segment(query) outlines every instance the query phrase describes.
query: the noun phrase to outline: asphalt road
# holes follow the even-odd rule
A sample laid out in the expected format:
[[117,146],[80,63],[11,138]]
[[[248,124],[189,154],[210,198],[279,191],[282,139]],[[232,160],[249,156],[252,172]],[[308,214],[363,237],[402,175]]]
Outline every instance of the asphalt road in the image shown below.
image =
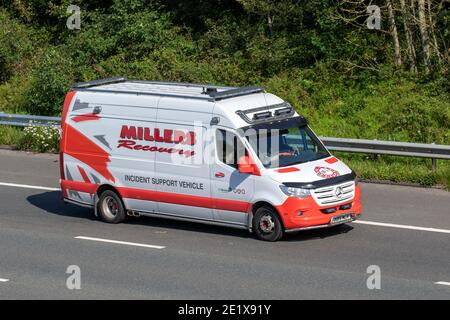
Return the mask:
[[[311,231],[288,235],[281,242],[271,243],[259,241],[245,231],[160,219],[138,218],[119,225],[109,225],[96,220],[91,210],[63,203],[57,190],[11,186],[4,183],[57,188],[59,176],[58,157],[0,150],[0,299],[301,299],[450,299],[450,193],[442,190],[371,184],[362,184],[364,209],[362,223],[354,223],[331,229]],[[69,290],[65,284],[69,276],[66,272],[69,265],[78,265],[81,271],[81,290]],[[368,290],[366,282],[369,276],[366,269],[372,265],[379,266],[381,273],[381,289]],[[92,237],[161,247],[157,248],[89,240],[75,237]]]

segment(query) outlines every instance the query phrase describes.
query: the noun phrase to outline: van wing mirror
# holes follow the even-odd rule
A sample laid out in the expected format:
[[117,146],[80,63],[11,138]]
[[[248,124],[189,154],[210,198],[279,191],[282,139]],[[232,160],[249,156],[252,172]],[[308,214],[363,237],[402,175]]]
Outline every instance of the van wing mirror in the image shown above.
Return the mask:
[[243,156],[239,158],[238,165],[238,169],[240,173],[246,173],[254,175],[260,176],[261,174],[257,166],[253,161],[250,156]]

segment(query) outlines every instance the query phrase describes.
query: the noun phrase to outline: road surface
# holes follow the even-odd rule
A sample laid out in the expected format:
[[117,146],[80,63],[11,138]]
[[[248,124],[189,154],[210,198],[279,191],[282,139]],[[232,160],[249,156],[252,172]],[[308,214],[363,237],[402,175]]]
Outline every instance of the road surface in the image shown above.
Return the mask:
[[[58,156],[0,150],[0,299],[450,299],[450,193],[442,190],[373,184],[362,184],[364,212],[360,222],[329,229],[303,232],[286,236],[282,241],[271,243],[259,241],[245,231],[205,225],[152,218],[132,219],[120,225],[111,225],[95,220],[92,210],[62,203],[58,185],[59,173]],[[80,289],[68,290],[67,279],[73,274],[65,272],[74,265],[80,268]],[[381,288],[369,290],[366,283],[372,274],[367,272],[369,266],[379,267]]]

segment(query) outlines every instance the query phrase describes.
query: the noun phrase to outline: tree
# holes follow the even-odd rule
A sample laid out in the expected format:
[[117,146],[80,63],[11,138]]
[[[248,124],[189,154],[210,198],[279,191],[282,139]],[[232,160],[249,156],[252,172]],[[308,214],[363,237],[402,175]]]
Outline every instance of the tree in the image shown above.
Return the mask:
[[294,14],[295,14],[295,9],[299,9],[298,5],[299,1],[285,0],[274,1],[268,0],[235,0],[243,6],[244,10],[250,13],[255,14],[261,17],[266,21],[266,25],[268,29],[269,34],[272,35],[273,33],[274,26],[276,23],[282,25]]
[[425,0],[418,0],[419,25],[421,36],[423,55],[423,59],[425,71],[428,74],[430,71],[430,51],[429,36],[428,32],[426,15]]
[[417,73],[416,60],[416,51],[412,34],[410,26],[411,20],[410,12],[406,6],[406,4],[405,0],[400,0],[401,9],[401,13],[403,18],[403,27],[404,29],[407,46],[407,54],[410,65],[410,68],[412,72]]
[[389,17],[390,33],[392,37],[394,46],[394,61],[397,66],[398,66],[402,65],[402,61],[400,49],[400,45],[397,28],[395,20],[394,9],[391,0],[386,1]]

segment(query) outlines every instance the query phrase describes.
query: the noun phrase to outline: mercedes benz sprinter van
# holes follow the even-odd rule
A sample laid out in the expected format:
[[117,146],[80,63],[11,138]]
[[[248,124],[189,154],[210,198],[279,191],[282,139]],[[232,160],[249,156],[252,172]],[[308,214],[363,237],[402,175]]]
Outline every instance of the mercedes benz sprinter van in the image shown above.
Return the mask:
[[296,113],[290,104],[260,87],[225,87],[185,83],[149,81],[132,81],[121,77],[74,84],[65,99],[62,116],[62,133],[60,151],[61,188],[65,201],[93,208],[96,216],[108,223],[119,223],[129,216],[152,216],[194,221],[247,229],[262,240],[277,241],[286,232],[328,227],[350,222],[358,218],[361,212],[360,191],[355,173],[342,162],[332,155],[309,127],[305,118]]

